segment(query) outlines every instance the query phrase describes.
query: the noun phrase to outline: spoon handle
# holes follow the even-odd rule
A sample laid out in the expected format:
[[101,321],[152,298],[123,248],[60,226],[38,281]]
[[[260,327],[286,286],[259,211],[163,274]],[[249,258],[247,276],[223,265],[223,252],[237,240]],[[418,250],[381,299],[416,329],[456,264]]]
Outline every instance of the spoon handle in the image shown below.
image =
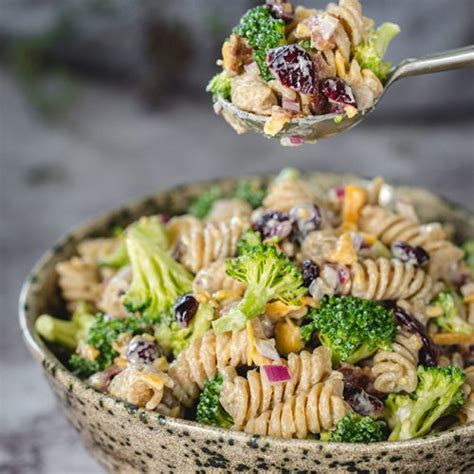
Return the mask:
[[474,45],[448,51],[447,52],[437,53],[419,58],[406,59],[397,66],[393,72],[387,84],[387,86],[400,79],[407,77],[433,73],[462,68],[474,67]]

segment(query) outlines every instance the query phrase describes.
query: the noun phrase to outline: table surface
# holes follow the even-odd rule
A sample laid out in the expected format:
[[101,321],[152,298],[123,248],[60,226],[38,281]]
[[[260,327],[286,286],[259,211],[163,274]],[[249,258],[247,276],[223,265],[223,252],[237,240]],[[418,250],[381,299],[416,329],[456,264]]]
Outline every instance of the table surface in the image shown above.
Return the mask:
[[310,146],[292,149],[281,148],[278,144],[256,136],[239,137],[221,120],[214,116],[210,104],[198,104],[181,101],[169,110],[146,111],[131,92],[93,84],[85,89],[79,102],[64,120],[47,123],[31,109],[21,89],[5,71],[0,71],[1,135],[1,250],[1,336],[0,473],[24,474],[101,473],[100,469],[83,448],[78,435],[61,415],[37,365],[24,347],[17,322],[17,298],[22,280],[37,258],[60,235],[73,226],[105,210],[173,184],[214,177],[276,170],[289,165],[305,170],[324,170],[355,173],[368,176],[381,175],[400,183],[422,185],[474,210],[474,121],[448,125],[412,124],[409,120],[404,124],[380,124],[375,113],[365,124],[339,137]]

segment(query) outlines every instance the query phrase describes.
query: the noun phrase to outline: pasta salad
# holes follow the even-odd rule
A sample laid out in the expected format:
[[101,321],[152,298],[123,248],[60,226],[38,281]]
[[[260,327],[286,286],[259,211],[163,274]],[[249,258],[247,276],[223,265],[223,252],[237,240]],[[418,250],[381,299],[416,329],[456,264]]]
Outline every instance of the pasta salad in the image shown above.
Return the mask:
[[295,7],[287,0],[267,0],[265,4],[251,9],[244,14],[222,47],[222,58],[216,63],[223,68],[210,82],[207,89],[213,96],[216,112],[222,115],[238,133],[246,132],[245,127],[228,113],[221,105],[222,100],[230,102],[240,110],[262,116],[268,116],[264,130],[267,135],[275,137],[291,119],[324,114],[337,114],[336,121],[354,117],[358,113],[371,107],[382,93],[391,65],[383,60],[389,43],[400,30],[396,24],[384,23],[375,29],[373,20],[363,16],[359,0],[339,0],[339,4],[331,3],[324,10],[310,9],[301,6]]
[[78,245],[76,256],[57,264],[58,285],[71,318],[61,319],[45,314],[36,319],[36,331],[47,341],[70,350],[69,369],[91,386],[134,405],[167,416],[190,419],[208,425],[275,437],[362,443],[408,440],[474,421],[474,239],[459,247],[450,240],[450,229],[438,222],[421,223],[413,204],[394,197],[393,191],[380,177],[364,184],[347,184],[324,193],[308,184],[295,169],[285,169],[264,189],[254,181],[241,181],[230,196],[216,186],[198,197],[183,216],[152,215],[140,218],[112,237],[87,239]]

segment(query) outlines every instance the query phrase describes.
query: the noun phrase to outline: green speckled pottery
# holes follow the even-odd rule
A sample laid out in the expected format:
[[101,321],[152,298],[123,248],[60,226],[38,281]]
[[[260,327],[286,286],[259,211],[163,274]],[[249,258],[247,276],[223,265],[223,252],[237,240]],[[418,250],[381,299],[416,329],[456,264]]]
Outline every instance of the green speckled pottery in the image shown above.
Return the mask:
[[[34,332],[34,320],[45,311],[55,315],[64,311],[56,286],[55,264],[73,255],[77,243],[86,237],[108,235],[115,226],[128,224],[140,216],[161,212],[171,214],[184,212],[192,199],[209,186],[217,184],[230,193],[238,180],[234,178],[175,187],[102,216],[79,228],[63,238],[41,258],[32,271],[23,287],[20,303],[20,319],[24,337],[29,348],[43,368],[46,377],[68,419],[80,433],[88,449],[102,466],[113,473],[200,472],[374,472],[378,473],[397,472],[415,473],[474,472],[474,424],[415,441],[366,445],[325,443],[308,440],[285,440],[205,427],[193,422],[169,418],[142,410],[90,388],[70,373],[63,364],[64,355],[57,351],[53,353]],[[459,240],[474,236],[474,215],[421,189],[397,187],[396,194],[413,200],[423,220],[439,220],[451,223]],[[358,179],[352,176],[315,173],[307,175],[317,189],[324,189]],[[267,181],[269,177],[255,177],[254,180]]]

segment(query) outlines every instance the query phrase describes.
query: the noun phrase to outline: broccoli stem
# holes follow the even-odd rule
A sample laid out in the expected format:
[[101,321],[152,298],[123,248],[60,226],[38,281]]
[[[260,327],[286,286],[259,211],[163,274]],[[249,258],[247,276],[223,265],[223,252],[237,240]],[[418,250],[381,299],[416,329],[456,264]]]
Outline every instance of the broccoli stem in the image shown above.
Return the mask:
[[35,326],[36,331],[45,339],[50,342],[58,344],[70,350],[75,350],[81,340],[85,338],[89,329],[95,321],[95,317],[85,312],[86,308],[80,304],[72,317],[69,321],[56,318],[46,314],[41,315],[36,321]]
[[77,331],[76,325],[71,321],[60,320],[46,314],[42,314],[36,321],[35,326],[36,331],[46,340],[53,343],[57,343],[70,350],[75,350],[77,345],[76,335]]

